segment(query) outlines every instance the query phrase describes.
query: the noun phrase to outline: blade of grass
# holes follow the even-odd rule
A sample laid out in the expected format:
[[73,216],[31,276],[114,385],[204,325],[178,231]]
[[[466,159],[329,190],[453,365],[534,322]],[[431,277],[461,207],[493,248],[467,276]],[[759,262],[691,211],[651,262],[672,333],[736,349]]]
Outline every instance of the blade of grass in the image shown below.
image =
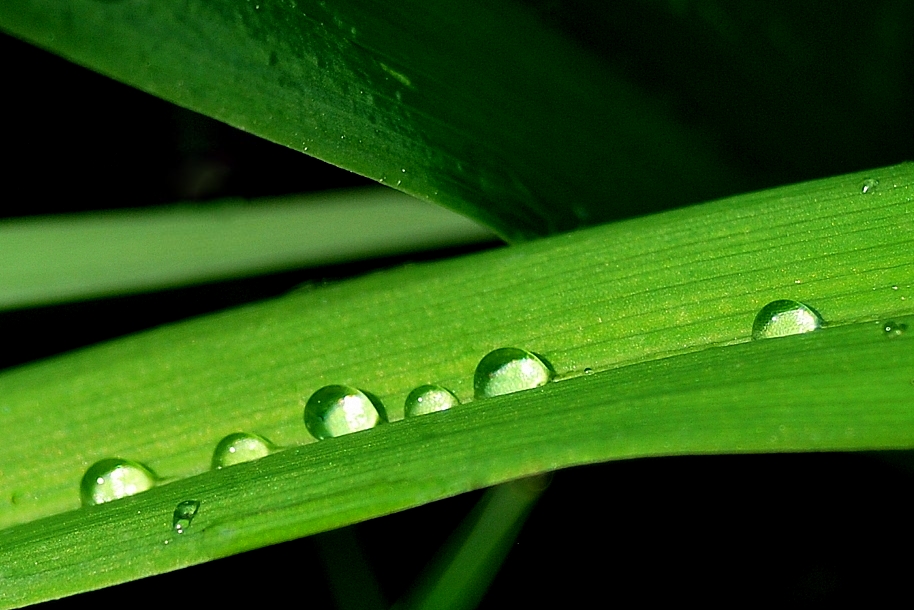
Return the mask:
[[[672,122],[663,109],[512,0],[471,0],[464,2],[341,0],[331,3],[315,0],[135,0],[111,3],[94,0],[6,0],[0,4],[0,28],[69,59],[178,104],[476,218],[508,238],[517,239],[576,228],[656,207],[656,201],[672,207],[742,190],[708,139]],[[665,181],[652,180],[657,167],[664,168]]]
[[[695,453],[836,450],[914,447],[914,336],[887,338],[876,323],[857,323],[809,335],[725,347],[629,366],[512,395],[476,402],[452,411],[385,426],[371,431],[291,449],[255,462],[191,477],[118,502],[65,513],[0,531],[0,597],[7,608],[166,571],[385,514],[472,489],[558,468],[610,459]],[[200,501],[200,512],[183,534],[172,529],[172,512],[178,502],[188,499]],[[900,323],[914,324],[914,317],[899,318]]]
[[[72,512],[7,531],[0,545],[11,562],[18,553],[39,563],[44,585],[27,564],[12,562],[0,587],[35,600],[113,583],[364,519],[505,480],[580,463],[641,455],[746,451],[911,448],[909,335],[886,341],[876,322],[913,313],[914,164],[776,189],[435,264],[408,267],[157,330],[0,375],[0,426],[26,432],[0,447],[1,523],[11,525],[77,508],[79,478],[93,461],[114,455],[144,461],[169,480],[185,478],[122,503]],[[563,382],[516,396],[476,402],[445,414],[294,449],[254,464],[207,474],[212,448],[223,435],[240,430],[259,433],[286,447],[310,442],[300,418],[304,400],[316,389],[331,382],[356,385],[377,394],[397,420],[407,392],[422,383],[440,382],[466,401],[472,397],[472,371],[482,354],[507,344],[534,350],[550,360]],[[815,306],[833,328],[809,336],[745,345],[754,316],[766,302],[791,297]],[[172,553],[163,546],[164,507],[197,495],[213,506],[200,551]],[[62,551],[60,545],[88,545],[104,554],[102,526],[112,545],[132,551],[119,532],[123,523],[125,536],[149,536],[158,549],[141,560],[77,565],[81,551]],[[878,180],[878,188],[861,192],[865,180]],[[584,377],[586,368],[605,374]]]
[[0,221],[0,310],[165,288],[289,269],[322,265],[494,239],[493,235],[473,222],[438,207],[428,205],[390,189],[376,188],[270,199],[249,203],[236,201],[140,210]]

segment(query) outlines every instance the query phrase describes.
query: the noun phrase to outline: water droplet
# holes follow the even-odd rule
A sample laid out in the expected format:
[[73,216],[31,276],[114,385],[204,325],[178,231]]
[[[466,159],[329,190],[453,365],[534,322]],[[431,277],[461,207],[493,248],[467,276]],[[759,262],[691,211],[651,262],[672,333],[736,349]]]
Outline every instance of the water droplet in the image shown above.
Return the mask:
[[99,504],[136,494],[149,489],[155,485],[157,478],[150,470],[141,464],[130,460],[115,458],[108,458],[95,463],[86,472],[81,482],[80,489],[82,503],[86,506]]
[[304,421],[309,432],[317,439],[325,439],[369,429],[387,421],[386,414],[379,401],[371,399],[366,393],[355,388],[341,385],[329,385],[318,390],[308,399],[304,412]]
[[431,384],[421,386],[413,390],[408,396],[405,402],[405,417],[411,417],[449,409],[460,404],[456,396],[448,390],[440,386]]
[[219,469],[241,463],[255,460],[269,455],[274,447],[269,441],[255,434],[239,432],[228,435],[219,442],[214,451],[212,461],[212,469]]
[[876,179],[867,179],[862,182],[861,188],[861,193],[866,194],[872,194],[877,188],[880,182]]
[[486,355],[477,366],[474,377],[474,392],[476,398],[492,397],[542,386],[549,382],[554,374],[550,367],[534,354],[520,348],[499,348]]
[[799,302],[790,300],[776,300],[763,307],[755,319],[752,330],[752,339],[765,339],[805,333],[820,329],[823,323],[821,316],[813,309]]
[[898,323],[894,321],[885,321],[882,326],[884,335],[889,338],[892,338],[900,336],[905,333],[907,329],[907,325],[903,323]]
[[406,173],[407,172],[406,168],[402,168],[401,171],[402,173]]
[[189,527],[193,519],[196,515],[200,506],[200,502],[195,500],[186,500],[177,504],[173,513],[173,529],[179,534],[183,534],[185,529]]
[[592,375],[594,372],[592,368],[588,367],[583,370],[585,375]]

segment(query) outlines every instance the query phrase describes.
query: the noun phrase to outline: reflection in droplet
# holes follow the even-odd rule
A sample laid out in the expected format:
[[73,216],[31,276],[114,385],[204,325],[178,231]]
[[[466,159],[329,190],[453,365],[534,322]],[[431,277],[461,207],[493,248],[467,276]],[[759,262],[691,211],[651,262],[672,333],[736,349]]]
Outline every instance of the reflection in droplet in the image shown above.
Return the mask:
[[460,404],[456,396],[448,390],[440,386],[431,384],[421,386],[413,390],[408,396],[405,402],[405,417],[411,417],[449,409]]
[[752,339],[765,339],[805,333],[820,329],[824,323],[821,316],[814,310],[808,306],[793,300],[776,300],[763,307],[755,319],[752,330]]
[[474,378],[474,392],[477,399],[501,395],[542,386],[549,382],[554,374],[550,367],[534,354],[520,348],[499,348],[486,355],[477,366]]
[[884,335],[889,338],[897,337],[903,335],[907,330],[907,325],[903,323],[898,323],[894,321],[885,321],[882,325]]
[[317,439],[325,439],[369,429],[387,421],[383,407],[378,400],[373,401],[367,394],[355,388],[341,385],[329,385],[318,390],[308,399],[304,412],[304,421],[309,432]]
[[214,451],[212,461],[212,469],[219,469],[233,465],[258,459],[270,454],[274,447],[268,440],[254,434],[240,432],[228,435],[219,442]]
[[877,179],[865,179],[861,186],[861,193],[866,194],[870,194],[874,192],[878,188],[879,182]]
[[88,468],[81,482],[80,488],[81,500],[84,506],[100,504],[136,494],[151,488],[156,484],[157,477],[147,468],[140,463],[129,460],[117,458],[108,458],[97,462]]
[[177,504],[173,514],[173,529],[179,534],[183,534],[186,529],[190,526],[191,522],[196,515],[200,506],[200,502],[195,500],[186,500]]

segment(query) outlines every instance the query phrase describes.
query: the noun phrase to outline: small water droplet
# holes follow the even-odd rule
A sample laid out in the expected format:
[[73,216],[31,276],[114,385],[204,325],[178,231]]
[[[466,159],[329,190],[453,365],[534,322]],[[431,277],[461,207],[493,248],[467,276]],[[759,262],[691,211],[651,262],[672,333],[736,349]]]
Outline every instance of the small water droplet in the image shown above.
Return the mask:
[[309,432],[317,439],[325,439],[369,429],[387,421],[386,413],[379,401],[373,400],[364,392],[354,388],[342,385],[329,385],[318,390],[308,399],[304,412],[304,422]]
[[897,337],[903,335],[907,329],[907,325],[903,323],[898,323],[894,321],[885,321],[882,325],[884,335],[889,338]]
[[776,300],[764,306],[755,319],[752,330],[752,339],[765,339],[805,333],[820,329],[823,323],[821,316],[813,309],[799,302],[790,300]]
[[542,386],[549,382],[554,374],[551,368],[533,353],[517,348],[499,348],[486,355],[477,366],[474,377],[474,391],[476,399],[501,395]]
[[407,172],[406,168],[402,168],[401,171],[402,173],[406,173]]
[[892,290],[896,291],[900,288],[896,285],[893,285],[891,288]]
[[155,485],[157,478],[151,471],[140,463],[129,460],[117,458],[108,458],[97,462],[88,468],[81,482],[80,489],[82,504],[88,506],[107,502],[136,494],[151,488]]
[[182,534],[189,526],[199,510],[200,502],[195,500],[186,500],[177,504],[173,513],[173,528],[178,534]]
[[868,194],[873,193],[877,188],[880,182],[876,179],[867,179],[863,181],[860,191],[864,194]]
[[583,373],[586,375],[592,375],[594,372],[592,368],[588,367],[584,369]]
[[412,417],[449,409],[460,404],[456,396],[448,390],[440,386],[431,384],[421,386],[413,390],[408,396],[405,402],[405,417]]
[[212,457],[212,469],[219,469],[237,464],[255,460],[269,455],[274,447],[268,440],[254,434],[240,432],[228,435],[217,444]]

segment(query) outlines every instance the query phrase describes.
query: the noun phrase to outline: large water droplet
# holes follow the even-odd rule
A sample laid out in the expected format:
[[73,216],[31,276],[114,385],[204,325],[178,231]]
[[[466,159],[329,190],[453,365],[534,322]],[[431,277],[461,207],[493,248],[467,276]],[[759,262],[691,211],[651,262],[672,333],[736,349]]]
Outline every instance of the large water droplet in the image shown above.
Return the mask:
[[413,390],[408,396],[405,403],[405,416],[408,417],[416,416],[449,409],[460,404],[456,396],[448,390],[438,385],[423,385]]
[[108,458],[95,463],[86,472],[81,482],[80,489],[82,503],[87,506],[103,503],[139,493],[149,489],[155,485],[157,478],[150,470],[141,464],[130,460],[115,458]]
[[308,399],[304,412],[304,422],[309,432],[317,439],[325,439],[369,429],[387,421],[386,414],[379,401],[374,401],[365,393],[355,388],[341,385],[329,385],[318,390]]
[[270,454],[274,447],[269,441],[255,434],[239,432],[228,435],[219,442],[214,452],[212,460],[212,469],[219,469],[233,465],[258,459]]
[[182,534],[190,526],[191,522],[196,515],[200,506],[200,502],[195,500],[186,500],[177,504],[173,513],[173,528],[178,534]]
[[823,323],[821,316],[813,309],[799,302],[790,300],[776,300],[763,307],[755,319],[752,330],[752,339],[765,339],[805,333],[820,329]]
[[474,377],[474,391],[476,399],[501,395],[542,386],[549,382],[554,374],[550,367],[534,354],[520,348],[499,348],[486,355],[477,366]]
[[894,321],[885,321],[882,326],[884,335],[889,338],[897,337],[903,335],[907,330],[907,325],[903,323],[898,323]]

